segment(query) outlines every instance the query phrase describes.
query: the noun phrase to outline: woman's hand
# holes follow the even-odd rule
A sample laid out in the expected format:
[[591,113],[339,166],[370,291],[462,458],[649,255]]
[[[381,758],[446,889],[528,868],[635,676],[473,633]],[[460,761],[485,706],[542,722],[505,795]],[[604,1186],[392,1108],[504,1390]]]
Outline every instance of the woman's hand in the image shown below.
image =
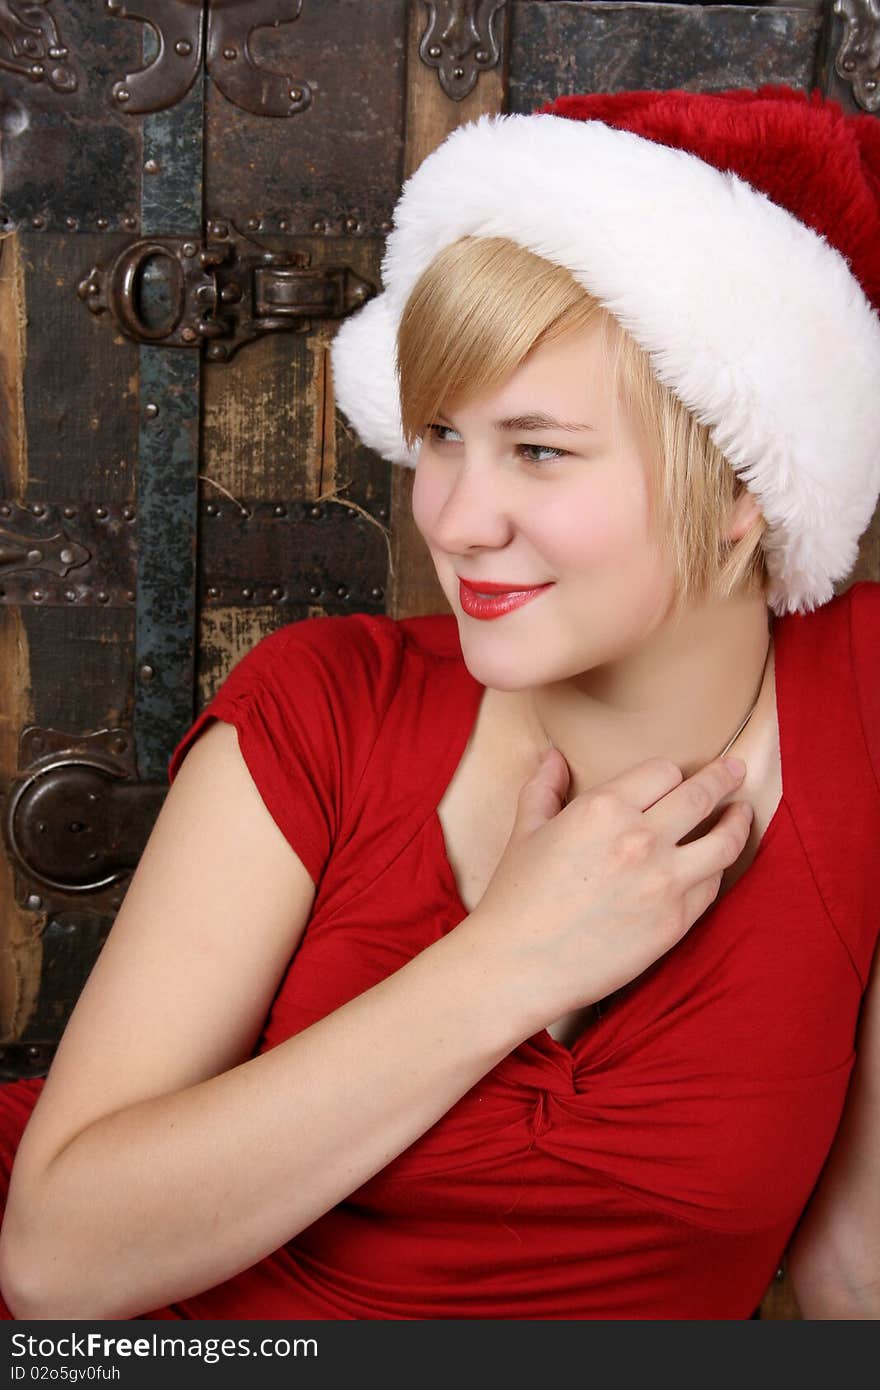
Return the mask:
[[494,959],[522,983],[536,1012],[536,1030],[569,1011],[608,996],[632,980],[679,941],[717,896],[724,870],[737,859],[747,841],[753,810],[746,802],[728,804],[710,830],[682,845],[678,843],[711,815],[716,806],[743,781],[723,760],[715,760],[684,781],[680,768],[666,758],[651,758],[562,805],[570,774],[560,751],[550,748],[520,792],[515,823],[506,848],[480,902],[462,926],[477,934]]

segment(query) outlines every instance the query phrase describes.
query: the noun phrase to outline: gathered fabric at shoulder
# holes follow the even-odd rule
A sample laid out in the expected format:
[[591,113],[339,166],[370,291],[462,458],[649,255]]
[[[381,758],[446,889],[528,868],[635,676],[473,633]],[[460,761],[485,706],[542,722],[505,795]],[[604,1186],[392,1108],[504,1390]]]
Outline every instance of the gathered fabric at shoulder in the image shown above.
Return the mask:
[[385,616],[361,614],[306,619],[284,626],[260,640],[235,666],[176,747],[168,764],[169,784],[174,782],[187,752],[211,719],[220,719],[236,727],[241,754],[266,807],[317,885],[326,869],[345,811],[362,775],[397,684],[402,643],[396,623]]

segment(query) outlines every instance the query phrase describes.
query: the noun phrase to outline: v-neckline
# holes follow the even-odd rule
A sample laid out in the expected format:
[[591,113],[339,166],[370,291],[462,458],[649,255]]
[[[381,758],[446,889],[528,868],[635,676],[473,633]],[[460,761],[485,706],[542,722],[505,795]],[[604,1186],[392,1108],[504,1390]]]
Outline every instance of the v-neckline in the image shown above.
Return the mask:
[[[787,639],[786,618],[774,618],[774,697],[779,751],[781,792],[780,797],[757,846],[752,862],[721,898],[714,900],[699,919],[704,920],[728,905],[747,882],[752,886],[756,870],[766,861],[766,851],[788,809],[786,768],[790,766],[788,741],[790,736]],[[476,684],[478,695],[463,732],[464,736],[453,745],[453,760],[446,771],[429,819],[436,846],[436,856],[447,893],[458,914],[454,926],[471,912],[463,901],[449,856],[439,810],[439,805],[458,768],[477,721],[487,687]],[[613,1006],[589,1023],[568,1044],[558,1041],[545,1026],[526,1041],[562,1060],[572,1062],[587,1037],[593,1039],[597,1031],[614,1012]]]

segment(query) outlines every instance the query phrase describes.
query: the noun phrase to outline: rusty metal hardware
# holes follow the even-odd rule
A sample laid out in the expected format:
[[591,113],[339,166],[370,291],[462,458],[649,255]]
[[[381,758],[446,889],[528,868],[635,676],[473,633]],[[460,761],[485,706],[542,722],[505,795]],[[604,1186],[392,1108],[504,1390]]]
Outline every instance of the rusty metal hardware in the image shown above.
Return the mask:
[[[347,266],[311,267],[307,251],[273,252],[264,249],[225,222],[214,222],[208,227],[209,238],[204,244],[188,238],[157,238],[130,242],[108,266],[93,266],[76,289],[92,314],[109,313],[121,331],[134,341],[172,347],[198,347],[206,343],[206,356],[213,361],[227,361],[243,344],[272,331],[308,331],[312,318],[340,318],[360,307],[377,291]],[[147,324],[138,301],[144,270],[151,263],[167,263],[171,312],[163,324]]]
[[31,727],[22,733],[21,744],[24,773],[13,782],[6,814],[6,837],[18,881],[18,893],[23,905],[50,911],[86,895],[117,907],[120,890],[107,894],[135,869],[168,788],[162,784],[141,784],[134,778],[133,741],[127,729],[109,729],[82,736]]
[[428,10],[427,23],[419,45],[420,58],[427,66],[437,69],[440,83],[445,93],[453,100],[460,101],[474,89],[481,71],[497,67],[502,53],[496,25],[500,11],[504,9],[505,0],[424,0]]
[[22,76],[35,83],[44,82],[59,94],[70,94],[78,89],[78,76],[69,61],[69,51],[61,39],[56,21],[49,9],[50,0],[0,0],[0,69]]
[[250,49],[251,38],[256,28],[276,27],[295,21],[300,15],[303,0],[209,0],[207,52],[207,67],[214,83],[229,101],[247,111],[264,116],[290,117],[306,109],[311,103],[311,89],[306,82],[264,69],[255,62]]
[[833,12],[842,19],[844,29],[843,36],[835,61],[835,68],[838,75],[851,85],[856,100],[863,109],[871,113],[880,112],[880,8],[875,0],[836,0]]
[[155,58],[143,68],[127,75],[113,85],[113,102],[126,114],[137,115],[167,109],[183,99],[199,73],[204,55],[213,82],[229,101],[256,115],[288,117],[306,109],[312,101],[309,84],[262,67],[254,60],[250,45],[255,30],[294,22],[299,16],[303,0],[207,0],[207,44],[205,40],[205,6],[198,0],[107,0],[107,7],[117,18],[149,22],[159,41]]
[[25,503],[0,500],[0,604],[55,606],[89,606],[128,607],[136,600],[136,547],[135,508],[130,505]]
[[158,39],[158,55],[144,67],[126,75],[113,85],[112,94],[115,106],[128,114],[135,115],[169,108],[184,97],[201,69],[204,21],[203,0],[133,0],[132,4],[119,0],[106,0],[107,9],[119,19],[131,19],[150,24]]

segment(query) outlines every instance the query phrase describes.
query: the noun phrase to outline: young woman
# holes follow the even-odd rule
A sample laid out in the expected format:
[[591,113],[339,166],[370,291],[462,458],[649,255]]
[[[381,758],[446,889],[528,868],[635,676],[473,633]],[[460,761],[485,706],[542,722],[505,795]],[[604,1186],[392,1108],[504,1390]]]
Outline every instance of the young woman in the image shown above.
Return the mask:
[[6,1087],[9,1147],[42,1090],[18,1152],[0,1250],[0,1281],[13,1316],[79,1318],[749,1318],[786,1250],[804,1316],[870,1318],[880,1314],[880,1119],[880,983],[871,980],[880,885],[880,586],[862,581],[837,596],[880,491],[876,382],[880,362],[877,126],[791,92],[710,97],[644,93],[561,101],[548,113],[466,126],[426,161],[403,193],[383,272],[386,292],[342,328],[333,355],[339,402],[365,440],[399,463],[417,462],[413,508],[452,614],[402,620],[355,615],[287,625],[240,662],[173,755],[169,794],[109,939],[70,1022],[45,1086]]

